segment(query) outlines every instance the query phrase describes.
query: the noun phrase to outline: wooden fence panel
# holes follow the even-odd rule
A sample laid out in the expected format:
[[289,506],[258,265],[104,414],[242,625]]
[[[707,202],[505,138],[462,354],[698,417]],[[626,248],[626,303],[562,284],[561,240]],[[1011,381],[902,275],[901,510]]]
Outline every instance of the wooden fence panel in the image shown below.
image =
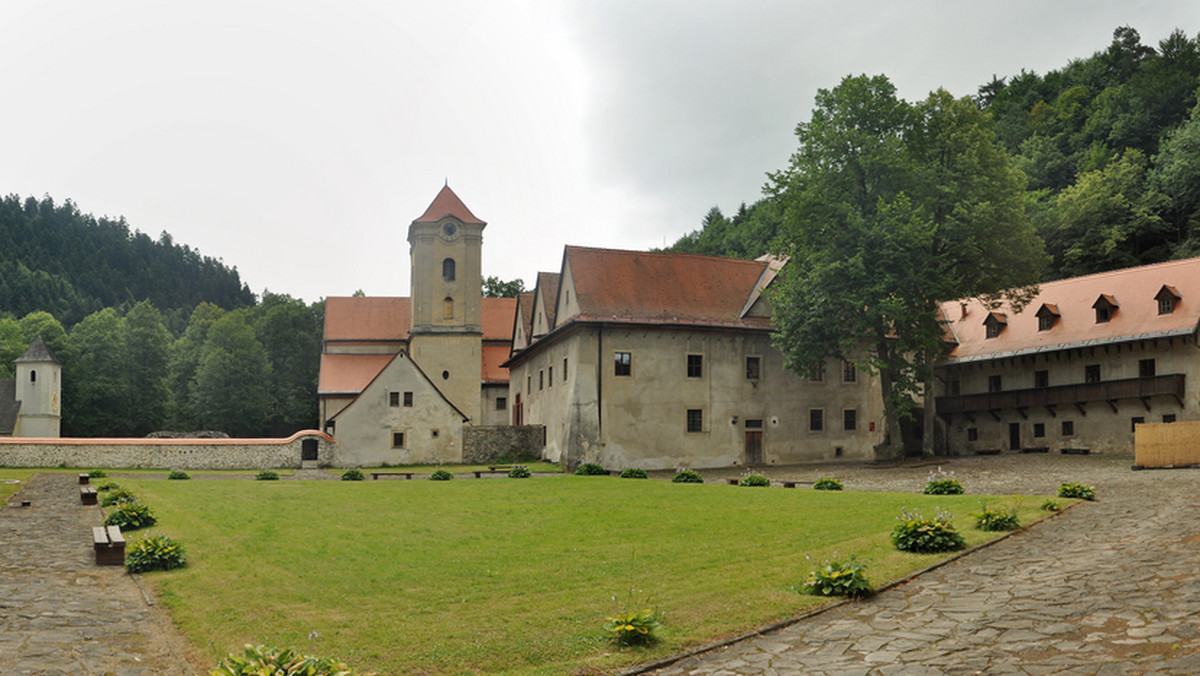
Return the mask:
[[1172,423],[1146,423],[1135,425],[1135,466],[1144,468],[1177,467],[1200,465],[1200,421],[1184,421]]

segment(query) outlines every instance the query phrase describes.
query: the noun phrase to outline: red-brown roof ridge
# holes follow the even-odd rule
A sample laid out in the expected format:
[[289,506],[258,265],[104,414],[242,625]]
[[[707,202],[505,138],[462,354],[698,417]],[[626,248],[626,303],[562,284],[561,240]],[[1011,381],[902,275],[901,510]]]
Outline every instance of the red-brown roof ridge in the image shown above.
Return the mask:
[[447,216],[452,216],[461,222],[482,225],[487,224],[475,216],[447,184],[440,191],[423,214],[412,222],[417,223],[425,223],[436,222]]

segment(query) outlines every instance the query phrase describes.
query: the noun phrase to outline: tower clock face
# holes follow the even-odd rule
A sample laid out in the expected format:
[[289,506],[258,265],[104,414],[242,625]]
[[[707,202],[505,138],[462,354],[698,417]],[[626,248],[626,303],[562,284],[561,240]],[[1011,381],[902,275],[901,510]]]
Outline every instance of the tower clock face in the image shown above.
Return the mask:
[[455,237],[457,233],[457,228],[455,224],[451,223],[447,223],[442,226],[442,231],[443,237],[447,239],[451,239]]

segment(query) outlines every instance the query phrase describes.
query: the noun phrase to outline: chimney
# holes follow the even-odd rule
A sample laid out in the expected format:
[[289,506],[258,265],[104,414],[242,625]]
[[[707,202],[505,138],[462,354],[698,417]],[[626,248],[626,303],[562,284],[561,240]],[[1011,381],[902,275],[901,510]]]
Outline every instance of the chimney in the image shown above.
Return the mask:
[[965,319],[968,314],[968,303],[962,301],[961,306],[961,315],[960,319]]

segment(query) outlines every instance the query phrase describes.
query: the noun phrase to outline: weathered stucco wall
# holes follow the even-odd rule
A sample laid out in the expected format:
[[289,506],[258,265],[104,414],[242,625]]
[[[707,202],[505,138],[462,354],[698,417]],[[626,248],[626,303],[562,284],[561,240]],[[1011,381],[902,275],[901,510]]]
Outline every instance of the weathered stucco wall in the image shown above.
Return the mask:
[[527,425],[523,426],[464,426],[463,462],[469,464],[487,463],[506,453],[513,452],[523,452],[540,457],[545,446],[546,434],[545,427],[540,425]]
[[19,467],[57,467],[153,468],[194,470],[207,469],[238,469],[297,468],[301,466],[304,440],[317,441],[317,464],[330,465],[334,454],[332,437],[313,430],[306,430],[284,439],[160,439],[0,438],[0,466]]

